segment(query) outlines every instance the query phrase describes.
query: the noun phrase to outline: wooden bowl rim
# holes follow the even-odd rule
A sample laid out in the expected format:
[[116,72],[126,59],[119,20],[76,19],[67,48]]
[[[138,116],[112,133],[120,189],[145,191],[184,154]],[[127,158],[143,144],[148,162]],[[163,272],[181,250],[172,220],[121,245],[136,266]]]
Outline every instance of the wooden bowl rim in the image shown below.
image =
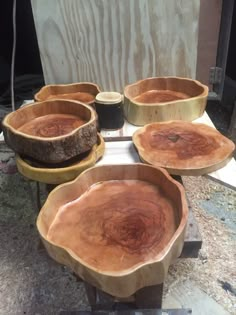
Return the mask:
[[[197,80],[184,77],[172,76],[166,76],[164,77],[151,77],[144,79],[139,80],[136,82],[125,86],[124,91],[124,97],[126,98],[134,104],[138,106],[147,106],[147,107],[155,105],[161,106],[165,106],[170,104],[174,104],[188,101],[189,99],[194,100],[200,98],[207,97],[208,95],[209,88],[208,87]],[[203,92],[200,94],[196,96],[185,99],[175,100],[166,102],[162,102],[158,103],[159,102],[149,103],[145,103],[134,101],[134,98],[129,95],[129,89],[132,87],[136,86],[145,81],[154,80],[162,80],[175,79],[181,81],[190,81],[203,88]]]
[[[66,99],[54,99],[45,101],[38,102],[34,102],[27,104],[22,107],[10,113],[5,116],[2,122],[2,124],[5,128],[10,130],[13,134],[19,135],[25,138],[35,140],[35,139],[44,142],[62,139],[64,139],[78,132],[78,130],[88,125],[92,122],[96,120],[96,118],[95,111],[90,107],[92,106],[83,103],[79,101]],[[70,132],[66,134],[61,136],[51,137],[44,137],[32,136],[20,131],[19,131],[13,127],[8,123],[8,121],[12,115],[19,111],[24,111],[28,108],[34,106],[39,106],[45,102],[49,103],[58,102],[66,102],[75,103],[80,106],[87,108],[90,112],[91,114],[90,120],[84,124],[76,128]],[[40,117],[42,116],[37,116]]]
[[[41,94],[46,90],[51,88],[58,87],[66,88],[71,86],[75,86],[75,87],[83,85],[86,85],[95,87],[98,91],[99,94],[101,91],[101,90],[98,84],[92,82],[88,82],[84,81],[86,82],[81,82],[65,84],[49,84],[44,86],[34,95],[34,99],[38,102],[46,101],[45,99],[41,97]],[[95,102],[93,101],[89,102],[87,103],[89,104]],[[68,94],[70,94],[69,92]]]
[[102,156],[103,155],[105,150],[105,142],[102,136],[98,133],[98,139],[97,144],[94,145],[88,155],[82,160],[77,163],[72,164],[74,165],[59,168],[41,167],[35,167],[27,163],[26,159],[22,158],[22,156],[18,154],[16,154],[16,164],[21,166],[22,168],[30,170],[32,172],[36,172],[39,174],[43,174],[48,173],[52,174],[56,173],[57,174],[61,174],[67,171],[77,170],[79,168],[84,166],[91,161],[91,159],[97,160],[97,154],[96,154],[98,150],[103,152]]
[[[110,164],[95,166],[88,169],[84,171],[76,178],[72,181],[64,183],[58,186],[53,190],[49,194],[47,199],[40,211],[36,221],[36,225],[40,235],[44,240],[50,244],[66,251],[71,257],[82,265],[89,269],[104,275],[107,276],[117,277],[129,275],[146,266],[163,261],[170,251],[174,244],[185,229],[187,222],[189,209],[186,200],[184,187],[178,182],[172,178],[166,170],[162,168],[140,163],[134,163],[132,164],[121,164],[123,165],[115,164]],[[156,258],[151,261],[148,261],[126,269],[122,271],[106,271],[102,272],[98,269],[92,266],[87,263],[81,258],[75,254],[72,250],[64,246],[60,246],[56,244],[52,241],[47,239],[46,235],[41,231],[40,223],[45,209],[49,203],[49,199],[56,198],[57,192],[64,187],[72,185],[81,179],[80,178],[90,171],[95,168],[114,167],[128,167],[133,166],[153,168],[153,171],[158,171],[164,174],[165,177],[173,184],[177,186],[180,195],[182,207],[182,214],[178,228],[175,231],[172,237],[165,247],[158,253]]]
[[[211,171],[210,172],[214,171],[217,165],[219,165],[218,169],[226,165],[228,161],[232,158],[233,154],[234,151],[236,147],[233,141],[221,134],[218,130],[211,126],[198,122],[190,122],[178,120],[170,120],[172,121],[156,122],[150,123],[143,126],[134,132],[132,136],[132,140],[137,150],[140,157],[144,162],[154,166],[157,167],[164,168],[164,169],[169,171],[171,175],[187,175],[194,176],[193,173],[195,172],[199,172],[199,170],[202,174],[206,174],[205,169],[211,167]],[[137,136],[145,131],[146,128],[151,125],[165,125],[173,123],[173,122],[177,122],[181,124],[185,123],[191,125],[196,125],[199,127],[201,126],[215,132],[219,134],[226,139],[227,139],[227,143],[232,146],[232,152],[225,156],[225,159],[220,162],[222,163],[218,163],[207,165],[203,167],[197,167],[193,169],[191,167],[183,169],[177,167],[173,169],[173,167],[166,165],[168,166],[155,166],[148,158],[146,159],[145,151],[143,147],[141,146],[139,141],[137,140]],[[200,175],[199,173],[195,175]],[[176,170],[176,172],[174,171],[172,170]],[[191,171],[191,175],[190,174]]]

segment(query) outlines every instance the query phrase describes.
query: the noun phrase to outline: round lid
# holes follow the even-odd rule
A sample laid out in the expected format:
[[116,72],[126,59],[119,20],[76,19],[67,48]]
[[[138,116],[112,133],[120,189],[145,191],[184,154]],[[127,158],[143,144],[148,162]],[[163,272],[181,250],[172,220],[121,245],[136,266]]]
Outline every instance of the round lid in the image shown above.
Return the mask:
[[95,100],[96,103],[107,104],[107,105],[112,104],[120,103],[122,100],[122,95],[120,93],[116,92],[101,92],[97,94]]

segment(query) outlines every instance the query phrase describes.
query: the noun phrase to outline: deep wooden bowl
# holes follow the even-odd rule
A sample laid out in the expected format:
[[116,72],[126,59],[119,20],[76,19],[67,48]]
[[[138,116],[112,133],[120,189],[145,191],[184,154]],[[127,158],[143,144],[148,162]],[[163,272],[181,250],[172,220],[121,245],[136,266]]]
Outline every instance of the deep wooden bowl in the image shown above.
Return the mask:
[[198,176],[210,173],[226,165],[232,157],[235,146],[233,142],[221,134],[216,129],[201,123],[195,123],[179,121],[169,121],[171,122],[154,123],[146,125],[136,131],[133,135],[133,141],[138,151],[140,157],[143,162],[159,167],[164,167],[171,175],[181,175]]
[[170,177],[166,171],[162,169],[143,164],[134,164],[130,165],[106,165],[90,168],[77,177],[74,181],[60,185],[50,193],[37,219],[37,227],[47,250],[50,256],[56,261],[69,267],[83,279],[100,289],[114,296],[121,297],[128,297],[143,287],[162,283],[168,271],[169,266],[181,253],[184,242],[184,235],[188,214],[188,209],[183,186]]
[[53,85],[47,85],[41,88],[39,92],[34,96],[35,100],[40,102],[43,101],[53,99],[67,99],[76,100],[89,105],[93,105],[96,95],[101,92],[101,91],[98,85],[93,83],[87,82],[82,82],[80,83],[67,84],[61,85],[63,84]]
[[191,121],[201,116],[204,112],[206,105],[208,93],[208,87],[195,80],[177,77],[156,77],[145,79],[125,87],[124,92],[124,113],[127,120],[132,124],[142,126],[149,123],[173,120],[178,120]]
[[6,143],[16,152],[23,155],[28,156],[42,162],[51,163],[57,163],[65,161],[91,149],[97,143],[96,116],[94,110],[89,106],[76,101],[66,100],[51,100],[27,105],[7,115],[3,121],[2,126]]
[[98,160],[103,156],[105,149],[105,143],[101,135],[99,133],[97,142],[90,151],[82,154],[65,162],[60,163],[56,164],[43,164],[28,158],[16,155],[16,164],[19,172],[24,176],[32,180],[48,184],[52,184],[57,185],[70,181],[74,179],[81,173],[85,170],[95,165]]

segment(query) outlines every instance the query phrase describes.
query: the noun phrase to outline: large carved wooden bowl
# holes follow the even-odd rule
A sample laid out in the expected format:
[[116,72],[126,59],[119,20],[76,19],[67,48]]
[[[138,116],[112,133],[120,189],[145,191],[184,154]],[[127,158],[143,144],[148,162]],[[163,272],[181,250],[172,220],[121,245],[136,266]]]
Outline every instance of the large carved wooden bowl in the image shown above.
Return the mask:
[[7,115],[4,119],[2,124],[5,141],[12,149],[18,153],[35,159],[42,162],[51,163],[57,163],[65,161],[91,149],[97,143],[96,116],[94,110],[88,105],[83,104],[77,101],[65,100],[51,100],[27,105]]
[[87,82],[83,82],[79,83],[67,84],[47,85],[41,88],[39,92],[34,96],[36,101],[43,101],[53,99],[67,99],[76,100],[89,105],[93,105],[95,100],[96,95],[101,92],[101,91],[98,85],[93,83]]
[[232,157],[235,146],[233,142],[219,133],[217,130],[204,124],[179,121],[172,121],[168,122],[156,123],[149,124],[137,130],[133,135],[133,141],[138,151],[141,160],[149,164],[160,167],[164,167],[170,174],[177,175],[194,175],[198,176],[210,173],[226,165]]
[[178,120],[191,121],[200,117],[204,112],[206,105],[208,93],[208,87],[195,80],[177,77],[154,77],[142,80],[130,85],[126,86],[124,90],[124,113],[127,120],[132,124],[142,126],[149,123],[173,120]]
[[39,163],[39,162],[23,156],[16,155],[16,164],[19,172],[24,176],[32,180],[48,184],[52,184],[57,185],[70,181],[74,179],[81,173],[85,170],[95,165],[98,160],[103,156],[105,149],[105,143],[103,139],[99,133],[98,136],[98,140],[91,150],[62,163],[53,164]]
[[121,297],[128,297],[142,287],[158,284],[163,282],[168,270],[169,266],[181,253],[184,242],[184,235],[188,212],[184,189],[181,184],[172,179],[165,170],[142,164],[133,164],[131,165],[106,165],[90,168],[77,177],[74,181],[60,185],[50,193],[47,200],[40,212],[37,221],[37,227],[48,252],[53,259],[69,267],[83,279],[100,289],[114,296]]

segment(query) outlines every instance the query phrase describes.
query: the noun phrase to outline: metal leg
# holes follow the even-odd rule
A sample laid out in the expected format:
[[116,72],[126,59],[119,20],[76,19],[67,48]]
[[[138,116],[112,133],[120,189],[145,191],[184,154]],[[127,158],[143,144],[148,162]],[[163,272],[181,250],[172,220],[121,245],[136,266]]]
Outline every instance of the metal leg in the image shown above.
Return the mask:
[[135,293],[135,303],[138,308],[146,309],[157,308],[161,308],[162,306],[163,286],[163,282],[162,284],[146,287],[139,290]]
[[32,189],[31,183],[32,182],[27,180],[28,190],[32,206],[32,207],[35,211],[37,214],[41,208],[40,195],[40,190],[38,185],[37,184],[39,183],[36,183],[36,204],[35,201],[35,193],[34,189]]
[[92,309],[95,307],[96,307],[96,288],[88,283],[86,282],[84,282],[84,284],[87,296],[88,301]]
[[39,212],[42,206],[41,204],[40,193],[40,186],[39,182],[36,182],[36,201],[38,210]]

